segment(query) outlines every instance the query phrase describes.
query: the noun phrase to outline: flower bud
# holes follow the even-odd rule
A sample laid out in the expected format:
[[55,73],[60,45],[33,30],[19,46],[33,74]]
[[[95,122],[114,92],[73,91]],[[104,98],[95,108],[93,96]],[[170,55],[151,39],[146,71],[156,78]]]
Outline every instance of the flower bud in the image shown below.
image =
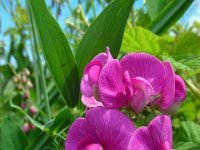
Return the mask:
[[33,88],[33,85],[31,81],[29,80],[28,79],[27,85],[29,89]]
[[30,126],[29,123],[24,123],[23,127],[23,131],[26,133],[30,130]]
[[26,100],[30,97],[30,93],[27,89],[24,93],[25,94],[21,97],[25,100]]
[[24,110],[26,107],[26,103],[22,102],[21,104],[21,108]]
[[29,110],[31,115],[33,115],[37,113],[38,112],[36,107],[33,105],[31,106],[30,106]]

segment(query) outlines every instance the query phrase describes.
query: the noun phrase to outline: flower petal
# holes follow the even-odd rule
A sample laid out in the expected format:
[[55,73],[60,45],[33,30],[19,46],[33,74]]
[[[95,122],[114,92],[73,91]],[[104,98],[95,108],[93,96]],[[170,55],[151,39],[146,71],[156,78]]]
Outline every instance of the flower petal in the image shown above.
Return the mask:
[[94,107],[103,106],[103,104],[95,99],[92,95],[92,97],[85,97],[83,94],[81,98],[83,104],[87,106],[88,107]]
[[148,126],[149,127],[141,127],[135,130],[135,131],[133,134],[129,143],[128,150],[172,150],[172,128],[171,121],[169,117],[165,115],[160,115],[153,119]]
[[131,120],[122,113],[120,111],[111,109],[107,109],[104,107],[96,107],[96,108],[89,110],[87,114],[86,115],[86,119],[90,128],[93,131],[94,135],[92,136],[96,137],[97,141],[102,144],[104,149],[115,150],[116,148],[124,150],[127,149],[128,143],[133,132],[134,132],[135,128]]
[[148,126],[149,133],[150,133],[153,139],[155,146],[156,149],[161,149],[161,148],[165,141],[167,141],[170,145],[171,147],[172,145],[172,126],[170,117],[166,115],[161,115],[159,116],[158,116],[152,120]]
[[133,97],[131,101],[130,100],[130,104],[134,111],[137,113],[141,112],[150,101],[150,98],[153,94],[154,96],[154,91],[152,87],[148,81],[140,77],[137,77],[132,79],[132,84],[134,91]]
[[166,76],[163,87],[161,94],[161,95],[160,99],[154,101],[154,104],[158,105],[161,110],[164,110],[168,108],[172,103],[174,98],[175,90],[175,74],[172,66],[170,62],[169,61],[165,61],[167,62],[164,62],[164,64],[166,72]]
[[133,134],[131,138],[128,146],[128,150],[158,150],[154,148],[156,147],[154,146],[152,138],[147,127],[141,127],[137,129],[136,130]]
[[131,78],[136,77],[141,77],[145,79],[151,84],[154,89],[156,93],[159,93],[163,87],[165,74],[164,66],[160,60],[155,57],[148,54],[140,53],[131,53],[133,54],[128,54],[124,57],[122,59],[120,62],[123,70],[123,72],[127,70],[129,71]]
[[185,100],[186,96],[186,87],[183,79],[178,75],[176,75],[175,78],[175,97],[176,101],[180,101],[183,102]]
[[89,137],[89,133],[90,131],[87,124],[86,119],[82,118],[77,119],[74,123],[73,123],[68,132],[65,145],[65,150],[76,150],[80,142],[84,139],[88,137]]
[[113,60],[109,63],[103,68],[99,77],[98,83],[99,93],[100,99],[103,104],[108,108],[115,108],[126,107],[128,103],[125,97],[125,89],[123,81],[123,77],[122,70],[120,64],[118,60]]
[[88,97],[91,97],[93,94],[92,90],[92,86],[89,84],[88,79],[88,75],[84,75],[81,81],[81,90],[82,94]]

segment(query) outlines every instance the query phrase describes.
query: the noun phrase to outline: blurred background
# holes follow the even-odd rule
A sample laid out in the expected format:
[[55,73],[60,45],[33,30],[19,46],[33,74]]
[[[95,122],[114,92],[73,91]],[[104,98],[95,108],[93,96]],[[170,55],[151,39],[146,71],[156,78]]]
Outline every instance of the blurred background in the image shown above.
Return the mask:
[[[74,108],[67,108],[66,103],[60,95],[44,60],[40,45],[36,49],[37,45],[33,39],[30,23],[25,0],[0,0],[0,119],[1,135],[7,134],[2,132],[3,124],[15,124],[22,129],[26,136],[22,136],[25,140],[34,141],[29,146],[29,148],[35,144],[39,140],[44,139],[43,143],[39,147],[44,147],[61,149],[64,142],[67,129],[77,116],[83,115],[85,108],[80,104]],[[200,0],[194,0],[181,16],[166,30],[161,33],[146,33],[153,38],[158,35],[160,36],[159,47],[161,48],[156,49],[158,43],[153,43],[152,49],[148,47],[151,43],[143,51],[153,54],[163,60],[170,60],[174,66],[178,74],[182,75],[186,82],[188,88],[187,93],[187,100],[173,117],[173,127],[178,130],[182,121],[189,120],[199,124],[200,122],[200,69]],[[45,0],[49,10],[57,21],[68,39],[70,46],[74,54],[82,37],[90,25],[101,12],[112,0]],[[152,9],[152,4],[142,0],[134,0],[134,6],[130,14],[121,47],[119,57],[128,52],[139,51],[144,47],[132,45],[132,28],[136,26],[147,28],[148,23],[152,21],[157,12],[170,0],[162,1]],[[52,118],[57,118],[62,124],[58,127],[56,123],[56,132],[52,134],[42,130],[35,126],[38,122],[47,126],[51,124],[45,111],[45,105],[44,98],[49,100]],[[139,123],[145,124],[153,117],[146,112],[143,117],[144,121]],[[10,128],[15,127],[10,125],[6,128]],[[69,114],[64,117],[62,114]],[[156,13],[148,13],[154,11]],[[61,121],[65,119],[68,121]]]

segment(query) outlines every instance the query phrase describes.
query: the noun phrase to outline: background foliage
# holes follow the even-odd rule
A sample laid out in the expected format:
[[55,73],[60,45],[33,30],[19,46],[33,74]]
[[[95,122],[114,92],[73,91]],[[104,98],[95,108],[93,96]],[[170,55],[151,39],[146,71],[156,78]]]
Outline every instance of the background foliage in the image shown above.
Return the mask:
[[[174,67],[177,73],[183,77],[187,85],[187,98],[178,111],[172,116],[174,136],[173,146],[178,150],[189,150],[200,149],[200,77],[200,22],[194,22],[191,26],[186,26],[176,22],[191,5],[195,1],[191,0],[149,0],[143,3],[141,7],[136,8],[134,4],[141,0],[112,0],[78,0],[76,4],[69,0],[53,0],[49,1],[39,0],[13,1],[0,1],[1,8],[9,14],[15,26],[0,31],[3,36],[0,40],[0,149],[4,150],[25,149],[63,149],[64,144],[67,131],[73,121],[80,116],[84,116],[85,109],[80,100],[80,95],[79,86],[84,67],[96,54],[105,50],[106,46],[110,47],[112,55],[116,58],[121,58],[125,53],[136,52],[144,52],[149,53],[158,57],[162,60],[170,60]],[[141,116],[135,120],[137,125],[145,125],[154,117],[147,109]],[[22,130],[25,123],[31,126],[30,130],[26,132]],[[57,22],[64,16],[64,24],[61,29]],[[30,109],[31,105],[35,107],[37,111],[33,114]]]

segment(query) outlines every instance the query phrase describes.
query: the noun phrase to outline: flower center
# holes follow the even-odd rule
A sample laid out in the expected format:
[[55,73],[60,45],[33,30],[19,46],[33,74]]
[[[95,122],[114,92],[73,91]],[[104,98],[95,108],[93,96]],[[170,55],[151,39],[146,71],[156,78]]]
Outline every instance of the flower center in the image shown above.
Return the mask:
[[87,148],[84,150],[103,150],[102,146],[99,144],[91,144],[85,147]]

